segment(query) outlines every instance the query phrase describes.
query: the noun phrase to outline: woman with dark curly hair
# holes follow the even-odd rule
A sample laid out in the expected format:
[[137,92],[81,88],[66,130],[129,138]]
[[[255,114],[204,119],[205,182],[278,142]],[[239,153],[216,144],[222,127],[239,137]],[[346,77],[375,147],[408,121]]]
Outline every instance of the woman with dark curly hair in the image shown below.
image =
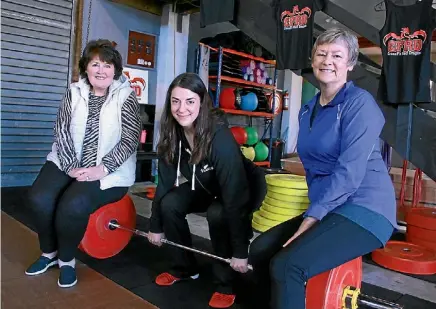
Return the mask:
[[[234,303],[235,297],[233,282],[236,272],[244,273],[248,270],[247,261],[249,240],[252,235],[251,222],[250,218],[253,211],[260,207],[266,193],[266,185],[264,171],[244,157],[229,128],[226,119],[220,110],[212,107],[211,99],[203,82],[197,74],[185,73],[175,78],[168,90],[161,122],[160,139],[158,145],[159,164],[158,169],[158,185],[153,203],[149,237],[150,243],[160,246],[165,233],[166,239],[188,246],[192,245],[191,237],[186,215],[193,212],[207,212],[210,237],[215,254],[231,260],[230,265],[220,262],[215,263],[213,270],[216,288],[208,305],[214,308],[228,308]],[[192,253],[176,248],[168,248],[170,252],[169,256],[173,262],[170,270],[157,276],[156,283],[161,286],[168,286],[182,280],[198,278],[198,266]]]
[[71,84],[64,97],[58,111],[54,129],[54,143],[45,163],[29,191],[29,199],[30,207],[33,212],[42,255],[26,270],[26,275],[38,275],[59,264],[60,274],[58,282],[59,287],[71,287],[77,283],[75,268],[75,253],[86,230],[90,215],[102,206],[120,200],[135,181],[136,153],[141,127],[138,102],[134,91],[130,86],[130,82],[122,73],[122,57],[109,40],[96,40],[88,43],[79,62],[80,80]]

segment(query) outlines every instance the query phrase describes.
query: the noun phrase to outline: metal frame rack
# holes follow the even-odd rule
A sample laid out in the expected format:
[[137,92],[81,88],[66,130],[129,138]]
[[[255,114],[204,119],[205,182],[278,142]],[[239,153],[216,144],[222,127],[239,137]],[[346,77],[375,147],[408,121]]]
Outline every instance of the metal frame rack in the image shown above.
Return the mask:
[[[273,139],[272,135],[273,133],[274,120],[279,114],[274,114],[276,103],[276,92],[280,91],[277,87],[277,77],[276,60],[268,60],[231,49],[221,47],[215,48],[199,42],[199,46],[202,45],[207,47],[218,54],[218,67],[217,74],[209,77],[209,82],[211,83],[216,82],[216,93],[213,101],[214,107],[219,108],[219,100],[222,84],[224,83],[232,85],[237,85],[241,87],[254,88],[272,91],[272,113],[264,112],[252,112],[239,110],[221,109],[226,113],[235,115],[248,116],[250,125],[252,125],[252,117],[260,117],[265,119],[265,131],[261,139],[266,136],[268,129],[269,131],[268,160],[263,162],[253,162],[258,165],[269,167],[271,162]],[[228,76],[222,74],[223,59],[226,55],[228,57],[235,56],[264,63],[270,65],[274,69],[273,79],[273,84],[271,85],[262,84]],[[198,52],[199,48],[197,49],[196,70],[198,74],[200,65],[200,53]]]

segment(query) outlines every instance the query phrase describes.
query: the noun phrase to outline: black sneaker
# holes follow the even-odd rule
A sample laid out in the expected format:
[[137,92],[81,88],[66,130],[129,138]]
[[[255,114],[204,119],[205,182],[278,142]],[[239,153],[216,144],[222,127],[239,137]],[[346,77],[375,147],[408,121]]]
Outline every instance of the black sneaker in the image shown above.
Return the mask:
[[66,288],[74,286],[77,282],[77,280],[76,271],[74,267],[67,265],[63,265],[65,266],[60,267],[60,275],[58,281],[58,286],[64,288]]
[[39,259],[34,262],[25,272],[26,275],[32,276],[41,274],[47,271],[49,268],[58,264],[58,260],[57,256],[51,259],[47,257],[43,256],[40,256]]

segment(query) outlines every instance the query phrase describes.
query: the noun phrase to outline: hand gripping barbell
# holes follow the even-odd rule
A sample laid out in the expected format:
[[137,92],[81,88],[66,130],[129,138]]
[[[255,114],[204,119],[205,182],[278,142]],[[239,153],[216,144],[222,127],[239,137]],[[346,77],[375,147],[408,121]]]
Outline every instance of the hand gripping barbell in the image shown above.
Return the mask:
[[[211,253],[206,252],[186,246],[170,241],[166,239],[161,239],[162,243],[174,246],[183,249],[203,255],[230,264],[231,260],[227,258],[225,258],[211,254]],[[148,233],[141,231],[137,229],[132,229],[122,226],[114,219],[108,223],[108,227],[110,230],[121,229],[143,237],[148,238]],[[253,270],[252,266],[248,265],[248,270]]]
[[[309,279],[306,286],[306,309],[357,309],[361,305],[377,309],[403,309],[401,305],[366,295],[360,292],[362,276],[362,259],[359,257],[335,268],[315,276]],[[130,197],[127,195],[118,202],[103,206],[91,215],[85,234],[79,246],[82,251],[95,258],[103,259],[115,256],[127,246],[133,234],[144,237],[148,237],[148,233],[136,229],[136,210]],[[229,264],[231,260],[170,241],[162,238],[162,243],[200,254]],[[248,269],[253,270],[250,264]]]

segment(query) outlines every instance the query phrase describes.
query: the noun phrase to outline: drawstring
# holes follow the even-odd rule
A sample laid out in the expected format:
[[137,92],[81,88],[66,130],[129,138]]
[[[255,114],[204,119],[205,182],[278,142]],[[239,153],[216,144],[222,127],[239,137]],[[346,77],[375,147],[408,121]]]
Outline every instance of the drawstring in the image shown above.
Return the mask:
[[191,190],[195,190],[195,176],[196,166],[194,163],[193,168],[192,181]]
[[337,119],[339,120],[341,116],[341,104],[338,104],[337,113]]
[[180,186],[179,185],[180,168],[181,152],[181,139],[179,142],[179,152],[178,159],[177,172],[176,183],[176,187]]
[[[182,148],[182,143],[180,139],[179,144],[179,152],[178,159],[177,172],[176,183],[176,187],[180,186],[179,185],[179,177],[181,176],[180,167],[181,154]],[[192,179],[191,190],[195,190],[195,176],[196,166],[194,163],[193,168]],[[186,151],[191,154],[189,150],[187,148]]]

